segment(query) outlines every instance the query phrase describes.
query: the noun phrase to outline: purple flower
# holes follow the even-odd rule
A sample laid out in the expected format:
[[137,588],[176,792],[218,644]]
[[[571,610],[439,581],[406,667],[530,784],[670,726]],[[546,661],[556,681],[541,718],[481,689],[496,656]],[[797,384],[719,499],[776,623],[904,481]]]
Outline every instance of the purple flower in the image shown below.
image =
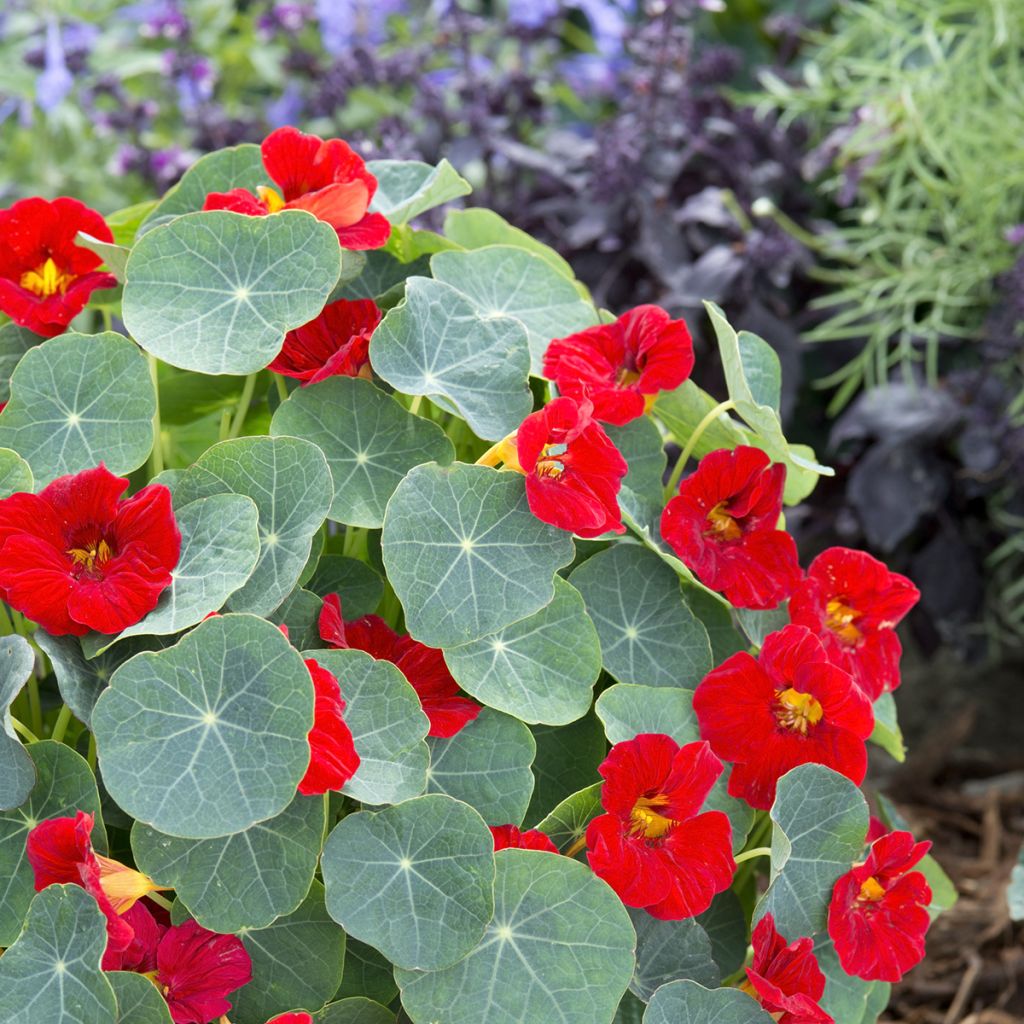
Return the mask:
[[60,104],[73,87],[73,77],[68,69],[59,24],[54,18],[48,18],[46,26],[46,34],[44,52],[44,69],[36,81],[36,99],[41,109],[47,113]]
[[601,54],[607,57],[614,57],[621,53],[629,16],[636,11],[636,0],[575,0],[576,4],[587,17],[596,49]]
[[384,39],[387,18],[392,14],[402,12],[406,6],[405,0],[316,0],[316,10],[324,47],[333,56],[340,56],[348,51],[355,42],[378,43]]
[[561,8],[561,0],[508,0],[508,18],[511,23],[522,28],[533,29],[541,28],[559,13]]
[[303,106],[303,99],[300,89],[295,82],[289,82],[279,98],[271,103],[266,108],[266,115],[269,125],[275,129],[283,126],[296,124],[300,119]]
[[188,20],[179,8],[176,0],[143,0],[143,2],[128,5],[118,10],[118,17],[140,23],[140,35],[150,38],[179,39],[188,32],[189,26]]

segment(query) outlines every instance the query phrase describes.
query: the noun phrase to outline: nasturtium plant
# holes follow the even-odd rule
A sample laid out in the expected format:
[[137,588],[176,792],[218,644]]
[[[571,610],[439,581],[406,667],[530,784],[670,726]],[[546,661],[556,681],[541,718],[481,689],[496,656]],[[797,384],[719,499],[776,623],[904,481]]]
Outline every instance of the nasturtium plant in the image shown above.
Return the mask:
[[728,393],[710,396],[689,379],[696,359],[688,325],[659,306],[599,310],[562,256],[487,209],[450,208],[425,231],[417,218],[470,192],[448,162],[363,161],[347,144],[282,127],[264,141],[203,156],[161,200],[104,219],[70,198],[26,200],[0,212],[0,382],[0,1015],[20,1024],[397,1024],[614,1024],[807,1022],[869,1024],[884,1010],[890,987],[921,959],[930,920],[956,897],[941,870],[885,801],[863,791],[869,744],[882,757],[904,754],[892,691],[900,684],[897,624],[919,598],[914,585],[864,553],[832,547],[804,566],[782,515],[831,470],[784,436],[775,350],[708,305]]

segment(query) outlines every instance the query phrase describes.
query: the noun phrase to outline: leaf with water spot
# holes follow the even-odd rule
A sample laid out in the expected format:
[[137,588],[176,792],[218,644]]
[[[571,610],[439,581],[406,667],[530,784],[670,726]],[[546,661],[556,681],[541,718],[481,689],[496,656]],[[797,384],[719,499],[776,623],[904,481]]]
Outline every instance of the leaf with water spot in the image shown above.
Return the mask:
[[483,703],[530,723],[565,724],[581,717],[589,708],[593,698],[593,688],[601,671],[601,652],[597,633],[578,592],[561,578],[555,578],[554,598],[537,612],[475,642],[445,650],[445,661],[460,686]]
[[309,558],[314,536],[326,518],[335,491],[324,453],[314,444],[301,438],[260,436],[227,440],[208,449],[175,487],[175,502],[189,502],[216,494],[233,493],[250,497],[258,509],[259,558],[247,581],[229,596],[228,609],[268,616],[293,590]]
[[224,211],[189,213],[147,231],[135,245],[128,260],[122,303],[125,326],[145,350],[171,365],[208,374],[249,374],[264,368],[279,353],[287,332],[314,319],[324,306],[340,275],[341,262],[337,235],[331,227],[305,211],[287,210],[268,217],[251,217]]
[[478,943],[493,912],[494,855],[492,835],[478,813],[463,803],[439,794],[420,797],[374,813],[364,811],[344,817],[329,836],[321,859],[329,913],[353,936],[377,948],[396,965],[425,970],[444,968],[465,956]]
[[553,599],[555,571],[570,561],[574,550],[571,535],[538,520],[529,509],[522,477],[480,466],[441,467],[431,464],[413,469],[395,490],[386,512],[382,540],[383,559],[390,582],[405,610],[408,631],[427,646],[450,647],[475,641],[540,610]]
[[635,936],[628,914],[613,891],[584,865],[557,855],[508,848],[495,854],[494,914],[482,939],[465,958],[444,969],[427,973],[402,969],[396,971],[403,1005],[415,1024],[441,1020],[448,1024],[520,1024],[524,1021],[558,1021],[562,1024],[610,1024],[633,972]]
[[107,939],[106,921],[94,898],[81,887],[74,885],[52,885],[33,898],[22,933],[0,959],[0,1020],[10,1024],[109,1024],[117,1018],[117,1004],[113,990],[100,966]]
[[96,467],[102,461],[113,474],[127,473],[143,465],[152,448],[155,395],[145,358],[127,337],[111,332],[87,336],[71,332],[30,349],[19,362],[11,379],[11,399],[0,415],[0,447],[15,450],[30,466],[38,488],[61,476]]
[[106,852],[106,841],[95,777],[84,759],[65,744],[44,740],[26,747],[35,769],[36,781],[27,800],[17,808],[0,813],[0,946],[10,946],[17,937],[34,894],[34,873],[25,856],[27,833],[38,823],[51,818],[73,816],[80,810],[95,815],[92,837],[94,848]]
[[408,412],[393,396],[387,395],[369,381],[350,377],[333,377],[312,386],[295,390],[273,415],[271,434],[301,437],[317,445],[325,453],[334,483],[334,498],[328,515],[334,521],[360,527],[379,528],[383,522],[385,507],[398,484],[413,467],[430,461],[448,465],[454,456],[454,447],[438,425]]
[[254,616],[233,614],[206,619],[169,650],[137,655],[118,669],[93,709],[92,722],[105,786],[116,803],[131,816],[168,835],[201,839],[230,835],[280,814],[290,803],[309,763],[308,733],[313,723],[313,686],[301,657],[273,624]]

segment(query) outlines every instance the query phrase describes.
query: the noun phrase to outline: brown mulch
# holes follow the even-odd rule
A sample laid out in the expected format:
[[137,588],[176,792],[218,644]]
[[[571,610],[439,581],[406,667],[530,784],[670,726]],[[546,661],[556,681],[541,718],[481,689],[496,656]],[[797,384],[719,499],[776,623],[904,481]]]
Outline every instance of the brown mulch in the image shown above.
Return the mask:
[[1015,699],[1002,704],[1006,718],[996,742],[989,739],[990,728],[979,728],[977,702],[967,701],[935,723],[911,746],[911,757],[883,783],[916,834],[933,840],[932,853],[951,877],[961,895],[956,905],[937,920],[928,934],[926,960],[894,987],[891,1005],[881,1019],[882,1024],[1022,1024],[1024,1020],[1024,925],[1010,921],[1006,900],[1007,883],[1024,839],[1024,744],[1012,735],[1024,719],[1024,697],[1014,694]]

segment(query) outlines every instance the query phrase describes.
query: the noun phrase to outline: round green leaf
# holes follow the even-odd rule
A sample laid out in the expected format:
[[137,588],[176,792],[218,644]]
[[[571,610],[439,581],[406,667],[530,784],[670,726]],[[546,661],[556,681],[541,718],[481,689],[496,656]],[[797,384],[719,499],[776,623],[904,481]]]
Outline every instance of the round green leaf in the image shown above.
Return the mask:
[[132,248],[122,300],[124,323],[142,348],[173,366],[210,374],[248,374],[263,368],[280,352],[286,332],[312,320],[322,310],[340,274],[340,250],[334,229],[305,211],[287,210],[270,216],[252,217],[224,211],[188,213],[149,231]]
[[13,727],[10,707],[31,674],[34,666],[33,652],[26,640],[17,634],[0,638],[0,730],[0,810],[8,810],[18,807],[29,797],[36,780],[35,765]]
[[561,852],[564,852],[583,836],[591,820],[604,812],[601,801],[602,783],[596,783],[567,797],[556,806],[535,828],[549,836]]
[[660,430],[651,418],[644,416],[623,426],[603,425],[606,432],[627,462],[628,472],[622,482],[621,505],[624,496],[630,500],[636,499],[655,504],[659,509],[663,504],[663,479],[667,462],[663,439]]
[[36,895],[31,904],[23,932],[0,959],[0,1019],[9,1024],[109,1024],[117,1018],[117,1003],[112,989],[100,967],[107,940],[106,921],[94,898],[77,885],[53,885]]
[[217,494],[230,493],[249,496],[257,506],[260,549],[259,558],[246,583],[231,595],[228,606],[231,610],[266,615],[278,607],[295,586],[309,557],[314,535],[324,521],[333,498],[333,483],[323,452],[315,445],[301,438],[260,436],[228,440],[212,447],[202,455],[175,488],[175,500],[182,503]]
[[881,1011],[888,1004],[891,986],[883,982],[866,981],[849,975],[842,968],[832,942],[827,936],[821,936],[815,944],[814,953],[826,981],[824,993],[818,1002],[822,1009],[833,1017],[834,1021],[855,1024],[875,1024]]
[[897,762],[904,762],[906,754],[902,733],[898,722],[897,709],[895,701],[891,693],[883,693],[874,703],[875,726],[869,740],[884,748]]
[[456,464],[448,468],[430,465],[415,468],[397,488],[387,508],[382,539],[383,558],[389,580],[404,607],[408,632],[428,646],[451,647],[475,641],[538,611],[554,598],[554,572],[572,559],[574,547],[570,534],[537,520],[528,507],[523,479],[517,474],[501,473],[487,467]]
[[93,710],[92,723],[105,785],[115,802],[131,816],[169,835],[187,838],[212,838],[233,834],[281,813],[290,803],[309,763],[308,733],[313,723],[313,686],[301,657],[273,624],[250,615],[228,615],[207,619],[169,650],[139,654],[119,668]]
[[32,638],[50,659],[61,696],[76,718],[88,727],[95,702],[106,687],[115,670],[132,656],[143,651],[160,649],[173,644],[173,638],[140,637],[127,640],[112,647],[105,645],[103,652],[88,659],[83,651],[83,642],[100,634],[95,634],[80,638],[70,635],[55,637],[39,628]]
[[483,703],[530,723],[565,724],[585,715],[593,698],[592,690],[601,670],[601,652],[596,629],[586,613],[581,595],[569,584],[556,576],[554,599],[539,611],[475,642],[444,651],[446,663],[461,687]]
[[352,997],[328,1004],[314,1018],[314,1024],[395,1024],[395,1014],[379,1003],[364,997]]
[[601,723],[591,712],[565,727],[535,726],[532,731],[538,746],[533,768],[536,784],[526,821],[538,821],[572,794],[591,785],[598,777],[598,767],[607,754],[608,747]]
[[733,974],[744,964],[748,947],[748,930],[746,913],[736,893],[731,889],[726,889],[715,896],[709,908],[696,918],[710,940],[711,952],[722,978],[727,978]]
[[643,909],[628,909],[637,937],[636,967],[629,989],[643,1001],[649,1001],[659,987],[673,981],[688,979],[709,987],[717,987],[720,981],[719,969],[713,959],[710,939],[698,922],[692,919],[667,921],[654,918]]
[[0,500],[19,492],[32,492],[34,485],[34,479],[30,466],[13,450],[0,447]]
[[174,512],[182,537],[180,560],[172,573],[172,584],[163,592],[155,608],[138,622],[122,631],[116,638],[95,634],[82,642],[87,654],[100,653],[114,643],[133,636],[166,635],[178,633],[194,625],[222,607],[229,596],[239,590],[253,574],[260,554],[260,538],[257,507],[249,497],[238,494],[218,494],[190,502]]
[[700,739],[700,729],[692,706],[693,690],[618,683],[604,691],[596,702],[595,709],[604,726],[606,736],[611,744],[623,742],[643,733],[664,733],[681,745]]
[[18,363],[28,350],[42,343],[43,339],[34,333],[11,322],[0,325],[0,403],[8,401],[10,397],[9,381]]
[[191,840],[167,836],[137,822],[132,829],[131,842],[138,868],[160,884],[174,888],[198,923],[215,932],[230,933],[266,927],[278,917],[294,911],[308,892],[318,860],[325,821],[324,799],[297,796],[282,814],[226,838]]
[[0,814],[0,946],[9,946],[17,938],[34,893],[34,873],[25,856],[27,833],[39,823],[50,818],[72,816],[79,810],[96,815],[92,836],[94,846],[104,853],[106,845],[96,781],[85,760],[66,745],[45,740],[25,748],[34,763],[36,782],[27,800],[18,808]]
[[321,558],[313,575],[306,585],[307,589],[321,597],[331,593],[340,593],[344,615],[350,620],[374,612],[383,596],[384,586],[382,577],[363,561],[339,555],[325,554]]
[[424,739],[430,726],[417,695],[398,668],[389,662],[377,661],[359,650],[314,650],[305,652],[304,657],[312,658],[338,678],[346,708],[344,716],[360,759],[360,767],[343,789],[344,794],[363,803],[374,804],[396,803],[422,793],[426,785],[429,752]]
[[262,162],[262,156],[258,145],[248,143],[204,155],[192,165],[148,215],[143,223],[143,231],[148,230],[156,222],[184,214],[201,210],[208,194],[216,191],[225,192],[238,187],[254,191],[258,186],[267,184],[269,179]]
[[334,499],[328,516],[335,521],[362,527],[379,528],[383,522],[385,506],[400,481],[412,468],[425,462],[451,463],[455,449],[439,426],[407,411],[394,397],[385,394],[367,380],[348,377],[333,377],[309,387],[296,389],[274,414],[270,433],[304,438],[320,447],[326,455],[334,482]]
[[772,912],[780,934],[793,937],[808,936],[825,929],[829,901],[836,880],[861,858],[868,825],[868,809],[864,796],[850,780],[821,765],[805,764],[791,770],[779,780],[775,801],[769,813],[775,825],[772,835],[771,882],[755,910],[755,919]]
[[146,360],[130,340],[116,333],[108,332],[96,335],[66,334],[31,349],[20,361],[11,379],[11,400],[0,415],[0,448],[11,448],[29,463],[37,486],[45,485],[61,475],[76,473],[103,463],[115,474],[127,473],[143,465],[152,448],[155,395]]
[[597,553],[573,571],[569,580],[580,592],[599,635],[605,668],[621,682],[653,686],[694,687],[712,667],[710,643],[705,629],[684,601],[678,576],[656,555],[641,545],[620,543]]
[[472,302],[451,286],[425,277],[410,277],[406,283],[405,300],[388,312],[371,339],[370,357],[374,370],[399,391],[411,395],[424,395],[465,419],[479,437],[496,441],[515,430],[532,409],[532,397],[528,386],[529,352],[526,331],[520,321],[507,317],[486,317],[479,312]]
[[230,996],[233,1008],[230,1014],[232,1024],[263,1024],[275,1015],[299,1007],[316,1010],[324,1005],[341,983],[345,954],[346,933],[335,924],[326,911],[323,886],[314,880],[307,896],[294,912],[259,930],[243,930],[240,937],[252,961],[253,980]]
[[662,987],[654,994],[643,1017],[643,1024],[733,1024],[770,1024],[773,1018],[763,1011],[758,1003],[745,993],[733,988],[721,988],[707,989],[694,981],[684,980],[673,982]]
[[429,738],[431,760],[427,792],[442,793],[467,803],[478,811],[488,825],[522,824],[535,784],[530,766],[536,753],[536,744],[530,731],[521,721],[485,707],[475,719],[449,739]]
[[141,974],[125,971],[112,971],[104,974],[115,994],[118,1007],[117,1024],[172,1024],[167,1002],[150,979]]
[[435,279],[451,286],[467,296],[483,317],[509,316],[519,320],[526,327],[531,358],[531,374],[542,376],[545,351],[553,338],[561,338],[598,324],[599,318],[593,304],[583,299],[574,284],[543,258],[522,248],[508,245],[492,245],[469,251],[446,251],[435,254],[431,260],[431,273]]
[[447,160],[442,159],[436,167],[419,161],[379,160],[368,162],[368,169],[377,178],[378,188],[371,205],[373,211],[382,213],[393,225],[402,225],[435,207],[471,192],[471,187]]
[[494,909],[493,888],[494,874],[493,837],[478,813],[466,805],[443,795],[427,795],[375,812],[351,813],[338,824],[327,840],[322,859],[328,911],[351,935],[377,948],[396,965],[435,971],[462,958],[477,944]]
[[298,586],[269,617],[270,622],[287,627],[289,640],[296,649],[313,647],[321,642],[318,624],[319,616],[322,609],[322,600],[314,594]]
[[393,976],[393,968],[389,960],[373,947],[349,937],[346,944],[345,970],[342,983],[334,998],[343,1001],[346,997],[365,996],[387,1006],[399,992]]
[[567,858],[531,851],[509,849],[496,853],[495,912],[482,940],[468,956],[446,969],[429,973],[396,971],[405,1008],[415,1024],[442,1020],[447,1024],[519,1024],[524,1021],[557,1021],[561,1024],[610,1024],[633,972],[635,937],[627,912],[610,888],[585,866]]

